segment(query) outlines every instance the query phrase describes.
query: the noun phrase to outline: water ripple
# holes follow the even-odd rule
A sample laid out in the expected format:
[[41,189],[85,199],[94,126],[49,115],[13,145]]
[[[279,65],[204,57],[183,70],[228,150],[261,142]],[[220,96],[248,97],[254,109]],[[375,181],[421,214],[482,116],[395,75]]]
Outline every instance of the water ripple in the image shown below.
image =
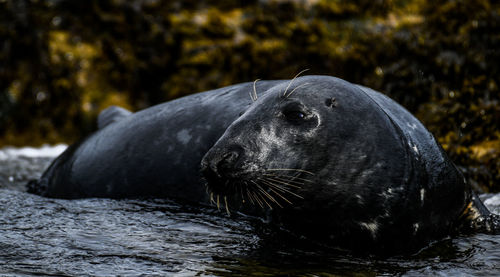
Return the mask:
[[[54,149],[44,148],[37,154],[36,149],[30,149],[30,156],[20,155],[26,151],[16,151],[12,148],[8,151],[0,149],[0,276],[7,276],[226,276],[271,275],[305,275],[309,276],[340,275],[391,275],[420,276],[451,275],[498,276],[500,272],[500,237],[481,234],[440,241],[412,257],[383,259],[353,257],[344,253],[336,253],[305,242],[289,242],[279,234],[279,241],[267,236],[270,231],[252,219],[237,214],[230,217],[210,207],[192,206],[161,199],[123,200],[101,199],[66,200],[45,198],[25,193],[24,184],[27,180],[38,177],[54,156],[40,154],[45,153],[56,153]],[[481,195],[492,210],[500,211],[500,194]]]

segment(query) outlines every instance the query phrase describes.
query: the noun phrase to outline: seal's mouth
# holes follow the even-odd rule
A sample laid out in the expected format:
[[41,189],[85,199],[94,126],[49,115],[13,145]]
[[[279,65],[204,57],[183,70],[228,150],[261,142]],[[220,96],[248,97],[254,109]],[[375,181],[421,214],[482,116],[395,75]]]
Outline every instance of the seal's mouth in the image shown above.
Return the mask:
[[202,173],[206,181],[207,191],[210,196],[210,201],[218,207],[222,204],[225,205],[227,213],[230,214],[228,204],[228,199],[232,199],[240,202],[244,204],[249,202],[251,205],[258,206],[263,209],[267,208],[272,209],[276,207],[282,208],[287,205],[294,205],[294,202],[303,198],[300,193],[304,186],[310,185],[313,181],[314,173],[300,169],[276,168],[266,169],[250,173],[240,173],[222,174],[215,172],[208,166],[202,166]]
[[300,195],[304,187],[310,185],[313,181],[314,173],[300,168],[263,168],[261,164],[257,164],[243,147],[235,144],[229,145],[216,145],[206,153],[201,162],[201,172],[206,182],[207,191],[210,197],[211,202],[216,204],[219,207],[223,201],[226,206],[226,210],[229,215],[228,198],[233,203],[248,203],[263,208],[283,207],[286,205],[293,205],[296,200],[304,198]]

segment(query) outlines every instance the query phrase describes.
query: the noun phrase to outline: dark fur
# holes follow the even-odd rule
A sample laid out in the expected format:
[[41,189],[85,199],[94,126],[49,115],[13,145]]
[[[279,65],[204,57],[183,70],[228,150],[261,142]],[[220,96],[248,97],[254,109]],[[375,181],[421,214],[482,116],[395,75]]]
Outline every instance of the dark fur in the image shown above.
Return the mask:
[[[224,195],[232,208],[254,210],[256,206],[272,206],[271,221],[292,231],[345,248],[373,252],[411,251],[462,229],[478,229],[478,219],[490,217],[488,210],[474,196],[463,177],[424,126],[401,106],[378,92],[333,77],[321,76],[307,76],[293,80],[257,82],[258,99],[253,103],[250,94],[253,90],[251,82],[188,96],[132,114],[119,110],[117,120],[109,112],[103,120],[103,128],[69,148],[55,160],[39,180],[30,184],[30,191],[46,196],[63,198],[106,197],[114,198],[148,196],[175,198],[194,202],[209,203],[205,183],[224,206]],[[275,182],[265,178],[266,174],[273,174]],[[200,161],[205,179],[200,175]]]

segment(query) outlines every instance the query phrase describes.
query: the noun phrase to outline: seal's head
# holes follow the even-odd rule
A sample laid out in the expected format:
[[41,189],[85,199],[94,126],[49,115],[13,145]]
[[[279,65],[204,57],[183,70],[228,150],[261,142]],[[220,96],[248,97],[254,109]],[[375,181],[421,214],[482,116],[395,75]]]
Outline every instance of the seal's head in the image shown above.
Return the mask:
[[399,133],[383,110],[359,87],[337,78],[324,76],[304,76],[272,87],[260,97],[235,121],[230,125],[222,136],[206,154],[201,163],[202,171],[208,183],[208,189],[215,195],[226,196],[234,202],[271,208],[272,221],[287,228],[320,239],[332,240],[338,244],[356,248],[356,243],[366,249],[368,244],[378,241],[394,215],[403,216],[398,206],[407,193],[402,187],[408,179],[405,149]]

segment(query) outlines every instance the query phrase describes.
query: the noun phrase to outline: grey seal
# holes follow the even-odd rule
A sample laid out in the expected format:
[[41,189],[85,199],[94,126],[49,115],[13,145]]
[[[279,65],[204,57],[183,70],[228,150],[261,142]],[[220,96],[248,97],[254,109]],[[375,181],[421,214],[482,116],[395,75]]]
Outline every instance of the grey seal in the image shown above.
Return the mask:
[[497,217],[489,212],[474,194],[462,175],[446,155],[436,140],[416,118],[393,100],[371,89],[330,76],[305,76],[288,80],[266,81],[240,84],[196,94],[165,103],[134,113],[113,106],[99,117],[100,129],[69,148],[53,162],[40,179],[29,183],[29,191],[50,197],[71,198],[94,197],[165,197],[200,203],[212,202],[226,206],[227,210],[238,210],[266,217],[274,225],[328,244],[354,250],[384,253],[417,250],[430,242],[456,233],[480,230],[498,232]]

